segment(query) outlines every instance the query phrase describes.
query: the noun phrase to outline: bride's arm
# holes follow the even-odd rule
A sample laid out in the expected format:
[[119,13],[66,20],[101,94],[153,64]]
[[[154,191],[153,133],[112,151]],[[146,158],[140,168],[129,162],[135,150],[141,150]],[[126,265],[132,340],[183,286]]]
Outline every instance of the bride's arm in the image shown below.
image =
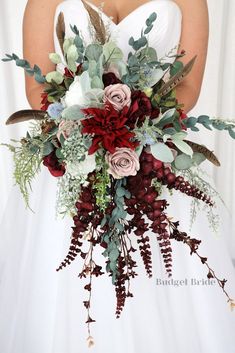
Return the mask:
[[[28,0],[25,11],[23,22],[23,50],[24,56],[32,65],[37,64],[42,70],[43,74],[54,70],[55,66],[50,61],[47,53],[54,52],[53,31],[54,14],[56,7],[62,0]],[[33,109],[40,109],[40,102],[41,100],[40,95],[43,90],[43,85],[40,85],[31,77],[27,75],[25,77],[27,99]]]
[[185,103],[184,111],[187,112],[191,110],[195,105],[198,99],[200,93],[206,61],[208,42],[209,25],[208,17],[207,0],[174,0],[181,8],[183,16],[182,27],[182,31],[180,43],[180,50],[183,49],[186,51],[186,55],[181,59],[184,63],[188,62],[194,55],[197,55],[197,59],[191,72],[177,88],[177,97],[180,103]]

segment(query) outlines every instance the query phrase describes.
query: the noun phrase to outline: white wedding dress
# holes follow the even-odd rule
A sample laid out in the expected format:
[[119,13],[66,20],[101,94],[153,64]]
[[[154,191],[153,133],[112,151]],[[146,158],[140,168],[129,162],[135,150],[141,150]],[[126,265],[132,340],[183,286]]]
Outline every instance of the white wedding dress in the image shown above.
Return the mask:
[[[0,249],[0,353],[84,353],[88,352],[105,353],[235,353],[235,312],[231,312],[224,296],[217,284],[205,285],[201,284],[195,285],[190,281],[207,279],[207,270],[196,257],[190,256],[188,248],[180,243],[173,243],[173,279],[185,281],[181,286],[165,285],[159,284],[160,279],[166,279],[158,246],[154,235],[151,240],[153,256],[153,278],[147,278],[141,259],[137,253],[138,270],[139,275],[132,282],[133,299],[128,299],[120,319],[115,319],[115,292],[110,278],[106,274],[94,280],[91,315],[97,322],[91,325],[95,346],[90,350],[86,345],[87,329],[85,322],[87,314],[82,302],[87,299],[87,293],[83,288],[86,283],[77,277],[83,265],[79,256],[71,266],[58,273],[54,270],[66,254],[69,247],[71,219],[55,220],[56,179],[50,176],[45,167],[33,186],[31,205],[35,213],[25,210],[24,204],[17,188],[12,189],[1,224]],[[127,56],[129,49],[127,42],[130,36],[138,37],[146,19],[154,11],[158,14],[154,28],[149,36],[150,45],[156,48],[160,59],[179,43],[181,28],[181,11],[172,0],[152,0],[141,6],[116,25],[104,14],[104,21],[109,24],[112,35]],[[190,235],[202,239],[200,254],[208,257],[208,261],[221,279],[228,279],[226,287],[231,296],[235,298],[235,272],[225,238],[229,231],[229,219],[225,214],[222,219],[220,235],[216,237],[209,229],[205,215],[199,214]],[[56,9],[55,22],[60,11],[64,12],[66,27],[66,36],[72,35],[69,24],[76,25],[81,32],[85,41],[89,43],[88,17],[81,0],[68,0],[61,3]],[[167,213],[181,221],[181,228],[187,232],[189,228],[189,211],[190,199],[180,194],[170,198],[171,206]],[[98,250],[95,254],[98,265],[106,261]],[[58,42],[55,35],[55,51],[60,52]]]

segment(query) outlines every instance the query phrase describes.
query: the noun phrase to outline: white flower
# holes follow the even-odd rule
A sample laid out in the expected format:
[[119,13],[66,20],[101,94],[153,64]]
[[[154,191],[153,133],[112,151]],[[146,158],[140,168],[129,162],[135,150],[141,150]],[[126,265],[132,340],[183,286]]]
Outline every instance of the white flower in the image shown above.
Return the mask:
[[85,160],[80,162],[68,163],[67,162],[66,169],[67,171],[71,176],[76,178],[77,177],[87,175],[92,172],[96,169],[96,165],[95,154],[90,155],[89,156],[87,152],[85,154]]
[[89,102],[86,97],[86,93],[90,91],[91,89],[90,79],[89,74],[86,70],[82,75],[78,76],[75,77],[73,82],[70,86],[63,99],[63,101],[66,107],[69,107],[75,105],[84,106],[88,104]]
[[69,89],[66,93],[64,98],[64,102],[67,108],[74,105],[78,105],[81,106],[86,104],[87,102],[86,97],[85,99],[84,95],[80,81],[78,76],[76,76],[73,82],[70,86]]

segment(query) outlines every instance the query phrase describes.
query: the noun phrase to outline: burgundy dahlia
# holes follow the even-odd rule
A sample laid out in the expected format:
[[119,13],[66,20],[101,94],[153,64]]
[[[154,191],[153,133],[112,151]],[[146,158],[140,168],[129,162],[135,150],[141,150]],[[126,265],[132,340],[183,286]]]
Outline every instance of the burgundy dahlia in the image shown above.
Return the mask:
[[126,147],[134,150],[138,143],[132,140],[134,138],[135,134],[129,131],[125,125],[127,121],[127,117],[128,107],[126,107],[120,112],[115,109],[111,104],[107,104],[104,109],[96,108],[91,108],[83,109],[83,112],[89,117],[81,121],[83,126],[82,133],[85,134],[94,134],[91,146],[89,150],[89,154],[95,153],[101,146],[111,153],[114,153],[116,148]]

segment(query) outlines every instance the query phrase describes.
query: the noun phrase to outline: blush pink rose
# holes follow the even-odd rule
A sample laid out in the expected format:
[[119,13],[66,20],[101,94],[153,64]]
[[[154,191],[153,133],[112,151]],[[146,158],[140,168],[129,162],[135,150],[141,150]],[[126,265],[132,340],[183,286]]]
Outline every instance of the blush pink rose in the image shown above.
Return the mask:
[[125,84],[122,84],[118,83],[116,84],[110,85],[105,88],[104,93],[104,100],[109,102],[113,105],[115,109],[119,111],[123,109],[126,106],[130,107],[131,101],[131,91],[129,87]]
[[73,130],[74,130],[77,125],[77,122],[69,120],[62,120],[59,125],[58,129],[57,138],[60,140],[61,133],[66,140],[70,135]]
[[108,173],[112,175],[115,179],[121,179],[122,177],[129,176],[135,176],[140,168],[139,158],[135,151],[132,150],[128,148],[116,148],[116,151],[112,154],[109,152],[106,153],[106,161],[108,164]]

